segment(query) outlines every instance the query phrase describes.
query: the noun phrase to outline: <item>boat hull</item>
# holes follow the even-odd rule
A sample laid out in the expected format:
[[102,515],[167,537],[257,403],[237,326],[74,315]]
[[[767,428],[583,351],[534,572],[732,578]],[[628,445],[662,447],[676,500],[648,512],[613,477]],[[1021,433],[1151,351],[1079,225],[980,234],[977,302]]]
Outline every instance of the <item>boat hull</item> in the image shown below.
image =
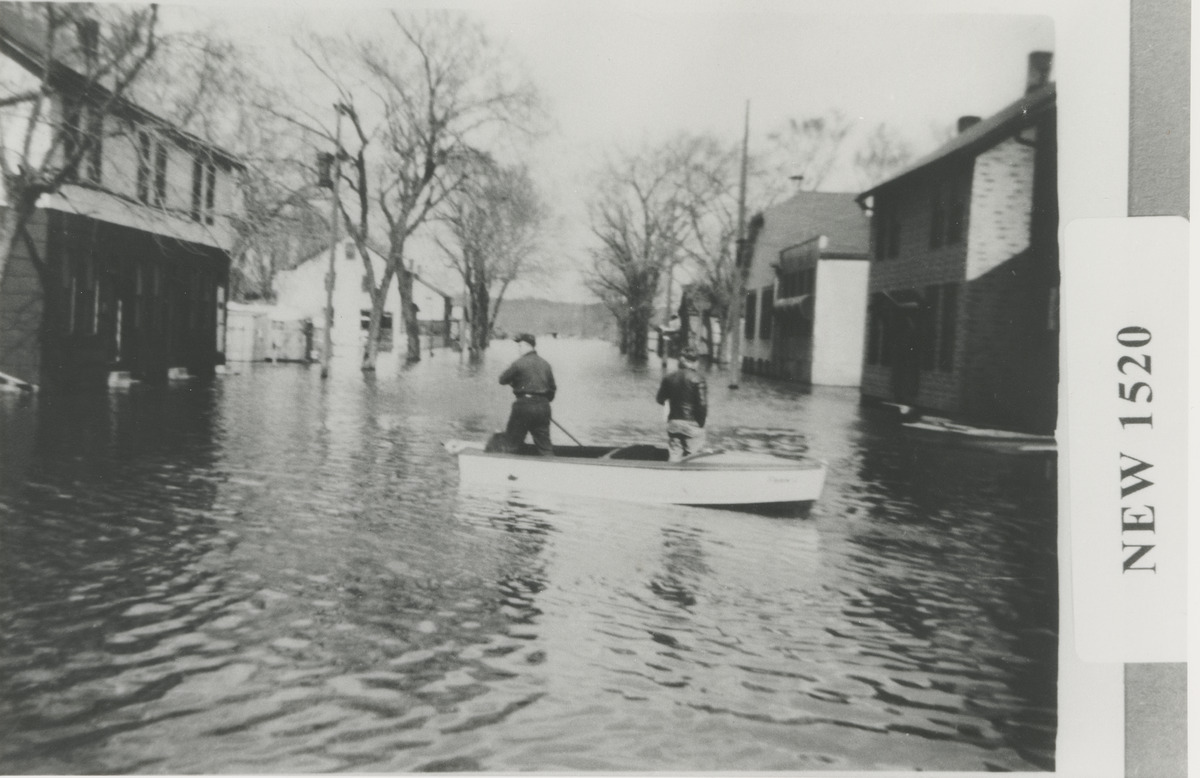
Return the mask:
[[728,506],[766,505],[811,502],[819,497],[824,484],[825,467],[817,462],[787,460],[773,456],[732,452],[701,455],[676,463],[562,456],[545,457],[487,452],[467,449],[458,454],[461,484],[536,490],[653,504]]

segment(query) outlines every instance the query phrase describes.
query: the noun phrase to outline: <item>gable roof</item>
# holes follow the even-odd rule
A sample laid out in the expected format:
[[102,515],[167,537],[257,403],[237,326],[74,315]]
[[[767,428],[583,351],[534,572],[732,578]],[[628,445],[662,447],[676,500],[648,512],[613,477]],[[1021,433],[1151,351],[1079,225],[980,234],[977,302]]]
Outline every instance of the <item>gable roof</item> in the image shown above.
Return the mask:
[[828,243],[821,252],[826,255],[865,256],[869,250],[869,219],[857,202],[855,193],[812,192],[799,192],[789,199],[762,211],[763,225],[756,238],[754,252],[756,256],[762,252],[765,259],[772,262],[782,250],[822,235],[828,237]]
[[1028,93],[991,116],[976,123],[958,134],[934,151],[859,195],[857,200],[861,201],[883,189],[891,187],[915,173],[951,157],[974,157],[1020,130],[1031,125],[1044,114],[1056,109],[1056,86],[1054,82],[1050,82]]

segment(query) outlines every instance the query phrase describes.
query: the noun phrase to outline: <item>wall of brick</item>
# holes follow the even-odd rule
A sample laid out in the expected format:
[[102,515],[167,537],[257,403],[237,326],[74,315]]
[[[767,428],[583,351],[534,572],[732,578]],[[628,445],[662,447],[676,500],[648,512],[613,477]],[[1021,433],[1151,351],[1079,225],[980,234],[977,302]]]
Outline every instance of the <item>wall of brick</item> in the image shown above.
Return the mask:
[[[0,285],[0,371],[32,384],[41,384],[41,354],[39,334],[42,321],[43,299],[41,283],[24,241],[18,240],[8,261],[3,281]],[[36,245],[45,246],[46,221],[44,212],[38,211],[27,228]]]
[[861,383],[861,394],[867,398],[877,400],[885,400],[891,397],[890,379],[891,369],[877,365],[864,364]]
[[968,315],[965,327],[971,347],[963,365],[964,413],[974,421],[995,426],[1049,432],[1053,430],[1042,429],[1043,404],[1056,398],[1057,373],[1047,362],[1058,334],[1047,328],[1049,302],[1047,289],[1039,283],[1040,274],[1036,263],[1048,261],[1047,257],[1031,252],[1024,252],[969,284],[966,295]]
[[[978,278],[1028,248],[1030,244],[1035,149],[1010,137],[977,157],[973,175],[966,263],[967,280]],[[1027,139],[1034,138],[1034,130],[1024,132]]]

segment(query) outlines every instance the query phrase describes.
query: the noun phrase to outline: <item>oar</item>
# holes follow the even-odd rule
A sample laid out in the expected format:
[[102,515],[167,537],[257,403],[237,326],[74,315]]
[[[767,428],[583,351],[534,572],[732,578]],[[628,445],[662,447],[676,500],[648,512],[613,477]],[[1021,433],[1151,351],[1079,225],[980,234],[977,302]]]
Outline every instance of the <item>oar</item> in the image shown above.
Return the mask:
[[563,432],[580,447],[584,445],[560,424],[555,420],[551,418],[552,423],[556,426]]

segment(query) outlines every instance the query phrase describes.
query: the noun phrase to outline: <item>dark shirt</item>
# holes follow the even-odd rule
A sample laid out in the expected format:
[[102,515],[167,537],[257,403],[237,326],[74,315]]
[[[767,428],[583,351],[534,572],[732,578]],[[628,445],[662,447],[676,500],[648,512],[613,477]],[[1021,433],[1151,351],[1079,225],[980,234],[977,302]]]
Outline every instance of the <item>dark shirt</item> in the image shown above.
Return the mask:
[[660,385],[656,400],[660,404],[669,401],[668,420],[686,420],[695,421],[701,428],[705,424],[707,412],[707,392],[705,379],[693,369],[681,368],[664,377]]
[[535,352],[531,351],[515,360],[500,376],[499,383],[503,385],[511,385],[515,394],[519,397],[525,395],[536,395],[552,401],[557,390],[551,366]]

